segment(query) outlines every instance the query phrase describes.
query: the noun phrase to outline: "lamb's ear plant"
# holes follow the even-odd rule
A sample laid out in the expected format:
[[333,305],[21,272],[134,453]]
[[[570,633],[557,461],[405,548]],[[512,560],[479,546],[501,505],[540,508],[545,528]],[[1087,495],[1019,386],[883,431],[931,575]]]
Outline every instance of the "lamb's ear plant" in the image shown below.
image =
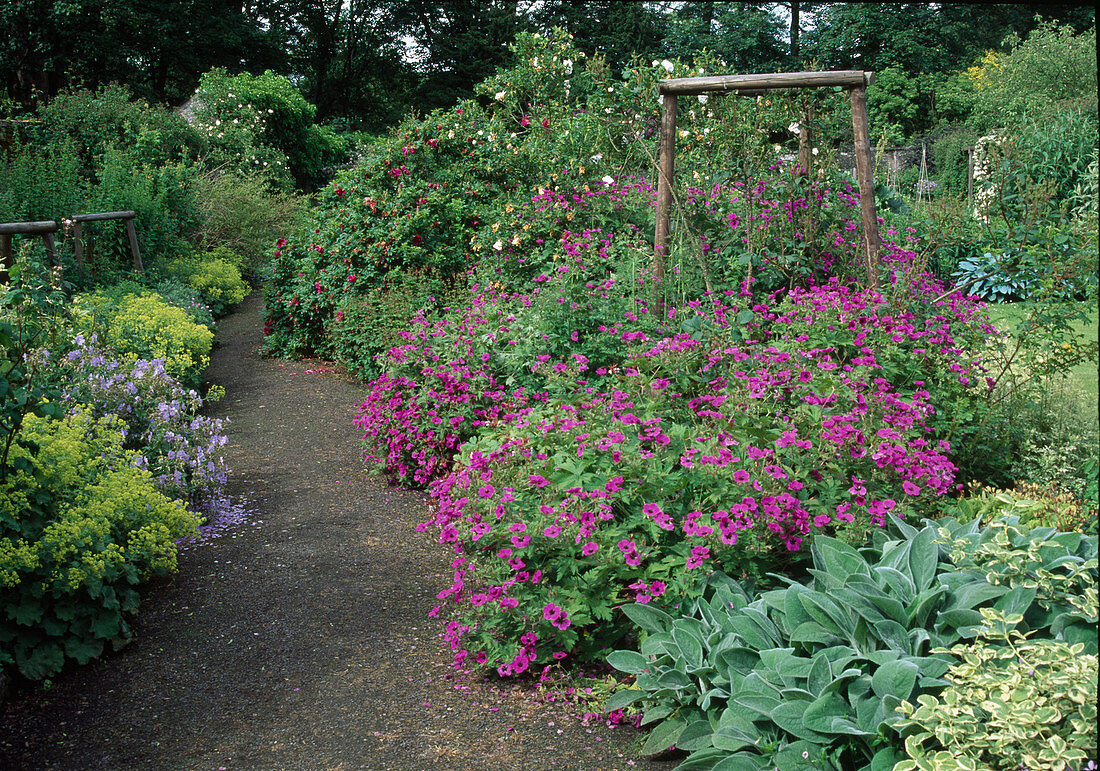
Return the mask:
[[[624,612],[641,629],[640,651],[616,651],[607,657],[611,666],[636,677],[636,686],[615,693],[606,708],[643,707],[642,724],[656,724],[643,750],[653,755],[671,747],[690,752],[680,771],[709,769],[890,768],[903,759],[898,707],[940,692],[951,684],[945,677],[956,660],[947,647],[978,635],[991,609],[1010,620],[1009,626],[1049,637],[1076,636],[1079,623],[1096,628],[1095,600],[1088,600],[1096,581],[1096,539],[1042,531],[1011,536],[1015,521],[1000,521],[987,528],[945,520],[918,528],[898,522],[863,553],[831,537],[815,538],[812,579],[804,584],[774,576],[788,586],[750,597],[737,583],[719,573],[711,576],[702,598],[681,607],[677,617],[649,605],[625,605]],[[1022,549],[1034,557],[1019,575],[1008,575],[1013,553]],[[1025,539],[1028,546],[1014,545],[1013,537]]]

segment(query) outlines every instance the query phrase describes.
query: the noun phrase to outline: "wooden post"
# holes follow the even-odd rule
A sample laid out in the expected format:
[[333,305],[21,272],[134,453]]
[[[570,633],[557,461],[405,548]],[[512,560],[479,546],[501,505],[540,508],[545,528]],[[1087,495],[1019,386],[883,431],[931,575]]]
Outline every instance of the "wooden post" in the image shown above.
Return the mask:
[[9,278],[9,272],[13,261],[12,236],[18,234],[42,236],[50,264],[59,266],[53,235],[58,229],[57,223],[53,221],[38,221],[35,222],[0,223],[0,282],[7,282]]
[[130,244],[134,268],[139,273],[143,273],[143,268],[133,217],[125,217],[125,224]]
[[799,128],[799,165],[801,169],[800,173],[804,175],[809,175],[811,160],[812,162],[812,139],[809,125],[813,119],[813,107],[812,105],[807,108],[807,112]]
[[662,118],[660,138],[658,187],[656,221],[654,265],[654,273],[659,282],[664,277],[670,230],[670,215],[672,200],[672,185],[674,173],[674,163],[677,117],[677,96],[672,93],[665,93],[662,97]]
[[86,274],[84,260],[84,247],[82,239],[82,223],[77,220],[73,220],[72,228],[74,247],[74,255],[78,270],[83,278]]
[[851,102],[856,164],[860,194],[863,241],[867,288],[878,290],[878,278],[880,242],[874,200],[873,162],[869,138],[869,128],[866,105],[866,86],[859,86],[851,89]]
[[42,234],[46,249],[48,259],[51,267],[56,267],[60,269],[61,265],[57,254],[55,240],[52,232],[47,232]]
[[975,164],[974,156],[976,148],[972,146],[967,148],[968,162],[967,191],[967,199],[968,209],[973,207],[973,191]]
[[12,248],[12,236],[8,234],[0,234],[0,283],[6,283],[8,280],[13,257]]

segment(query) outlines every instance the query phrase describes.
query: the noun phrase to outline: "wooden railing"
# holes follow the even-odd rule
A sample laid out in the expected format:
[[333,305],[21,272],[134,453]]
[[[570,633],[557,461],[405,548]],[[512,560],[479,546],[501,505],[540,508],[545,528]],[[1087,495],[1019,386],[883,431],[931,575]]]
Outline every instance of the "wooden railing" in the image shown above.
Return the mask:
[[[39,222],[0,223],[0,283],[7,282],[12,262],[12,235],[39,235],[43,238],[51,267],[61,268],[53,235],[60,229],[58,223],[53,221],[37,221]],[[74,254],[78,269],[83,275],[87,269],[85,262],[85,242],[83,230],[84,223],[100,221],[124,219],[134,268],[139,273],[144,271],[134,221],[136,211],[123,211],[74,215],[63,220],[66,224],[71,223],[74,246]]]

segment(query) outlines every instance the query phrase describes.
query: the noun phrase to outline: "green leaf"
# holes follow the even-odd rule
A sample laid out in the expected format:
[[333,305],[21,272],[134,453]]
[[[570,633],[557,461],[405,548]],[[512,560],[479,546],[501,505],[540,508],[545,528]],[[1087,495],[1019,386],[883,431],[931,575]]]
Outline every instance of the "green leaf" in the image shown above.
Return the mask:
[[43,618],[44,607],[42,602],[33,598],[23,598],[18,605],[10,606],[6,609],[9,617],[21,626],[32,626],[38,623]]
[[676,669],[668,669],[657,678],[658,685],[664,688],[681,689],[693,688],[694,684],[686,672]]
[[[889,566],[879,565],[872,568],[878,583],[888,586],[892,594],[905,605],[911,602],[916,593],[916,589],[910,577],[899,570]],[[906,559],[904,567],[908,570],[908,560]],[[908,553],[908,549],[905,549],[905,557]]]
[[674,746],[686,727],[686,722],[680,717],[670,717],[655,727],[647,739],[642,749],[642,755],[655,755],[661,753]]
[[790,635],[790,641],[816,644],[824,646],[845,642],[844,638],[829,630],[815,621],[808,621],[799,625]]
[[639,653],[634,651],[624,650],[617,650],[607,655],[607,663],[616,669],[629,674],[639,674],[645,671],[650,665],[650,661]]
[[680,651],[689,668],[694,669],[700,667],[703,662],[702,646],[698,638],[686,628],[674,626],[672,630],[673,640]]
[[773,709],[770,715],[771,720],[779,727],[788,733],[799,738],[821,744],[829,743],[828,736],[809,729],[805,724],[804,715],[809,702],[792,700],[783,702]]
[[80,664],[85,664],[102,654],[105,646],[103,640],[97,639],[83,639],[75,637],[69,637],[64,642],[64,647],[66,655],[75,660]]
[[1010,587],[1004,585],[993,585],[984,578],[978,578],[953,588],[950,594],[950,610],[968,610],[1007,593]]
[[687,725],[676,741],[677,748],[689,751],[701,750],[712,746],[712,739],[713,731],[708,720],[703,719],[693,721]]
[[818,592],[808,592],[799,595],[799,599],[805,609],[816,621],[827,629],[848,638],[854,630],[854,624],[850,616],[836,603],[822,593]]
[[905,760],[905,755],[892,747],[886,747],[877,751],[872,758],[869,771],[891,771],[898,762]]
[[1031,605],[1035,598],[1036,593],[1036,589],[1022,586],[1018,586],[1005,594],[994,604],[994,608],[1002,612],[1007,616],[1014,614],[1024,614]]
[[925,627],[933,610],[942,604],[947,594],[947,589],[943,585],[935,588],[922,590],[905,609],[906,623],[909,627]]
[[937,534],[932,527],[926,527],[919,532],[915,538],[910,541],[911,545],[909,553],[909,573],[915,585],[917,593],[923,591],[931,585],[935,577],[939,559],[939,548],[935,541]]
[[812,621],[812,617],[807,613],[798,598],[799,593],[811,591],[799,585],[792,585],[785,590],[784,605],[784,625],[788,635],[805,622]]
[[854,710],[842,697],[835,693],[830,693],[815,700],[807,706],[803,717],[805,726],[811,730],[824,734],[869,735],[854,722]]
[[894,696],[901,700],[908,700],[912,694],[916,679],[920,671],[919,666],[911,660],[899,659],[882,664],[875,672],[872,677],[872,689],[881,699],[889,695]]
[[608,698],[604,706],[604,712],[610,712],[621,709],[647,697],[647,693],[641,690],[631,688],[617,691]]
[[64,657],[60,643],[50,641],[41,643],[27,650],[17,650],[15,656],[18,668],[23,675],[32,680],[40,680],[53,675],[60,671],[64,662]]
[[656,633],[664,631],[672,624],[673,620],[670,615],[659,609],[646,604],[634,603],[621,607],[622,611],[638,626],[647,632]]
[[847,544],[834,538],[819,535],[814,539],[813,544],[815,563],[821,567],[842,584],[852,574],[870,575],[870,569],[867,563],[857,551]]
[[663,719],[675,711],[675,707],[669,704],[659,704],[643,713],[641,724],[644,725]]
[[760,714],[766,717],[770,717],[772,711],[780,705],[780,700],[775,696],[757,692],[747,692],[743,691],[731,698],[731,702],[744,708]]

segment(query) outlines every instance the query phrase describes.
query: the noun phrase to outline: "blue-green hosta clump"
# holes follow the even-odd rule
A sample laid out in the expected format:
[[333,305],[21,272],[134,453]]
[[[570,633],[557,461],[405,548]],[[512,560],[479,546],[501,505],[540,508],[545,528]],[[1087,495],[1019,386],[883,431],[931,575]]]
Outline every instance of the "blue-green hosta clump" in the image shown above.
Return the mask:
[[680,771],[760,769],[890,769],[903,760],[901,706],[950,687],[949,673],[957,660],[948,647],[976,637],[988,627],[991,610],[1011,620],[1011,629],[1038,639],[1054,639],[1096,654],[1097,538],[1040,528],[1027,533],[1011,517],[984,528],[947,519],[917,528],[898,522],[893,536],[879,532],[875,546],[861,552],[835,539],[820,536],[814,541],[812,579],[750,597],[739,584],[720,574],[711,575],[704,598],[682,607],[676,617],[649,605],[635,604],[623,609],[644,633],[639,651],[615,651],[607,659],[615,668],[636,676],[636,686],[613,695],[606,705],[610,711],[636,703],[644,708],[642,724],[656,724],[643,750],[652,754],[674,747],[691,753]]

